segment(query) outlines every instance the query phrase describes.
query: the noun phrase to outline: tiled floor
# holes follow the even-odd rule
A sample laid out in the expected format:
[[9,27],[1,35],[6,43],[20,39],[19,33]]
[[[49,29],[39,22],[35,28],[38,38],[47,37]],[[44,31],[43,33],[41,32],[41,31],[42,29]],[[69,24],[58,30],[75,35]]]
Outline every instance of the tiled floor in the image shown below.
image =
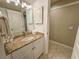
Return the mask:
[[57,44],[53,43],[49,43],[49,51],[48,55],[43,55],[38,59],[71,59],[72,49],[66,48],[68,47],[61,46]]

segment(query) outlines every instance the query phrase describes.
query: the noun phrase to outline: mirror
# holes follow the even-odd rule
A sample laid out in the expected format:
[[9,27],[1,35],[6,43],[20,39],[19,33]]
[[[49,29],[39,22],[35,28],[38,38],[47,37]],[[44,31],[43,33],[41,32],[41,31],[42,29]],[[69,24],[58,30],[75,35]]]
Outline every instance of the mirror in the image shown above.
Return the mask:
[[4,18],[8,20],[7,24],[9,25],[8,31],[9,29],[8,33],[10,34],[7,36],[11,36],[13,38],[17,36],[19,36],[26,32],[31,32],[33,29],[34,28],[33,24],[34,26],[33,21],[33,15],[32,8],[26,9],[27,8],[23,8],[20,6],[19,5],[17,6],[12,3],[12,4],[4,2],[1,3],[6,3],[4,5],[0,5],[0,17],[6,17]]
[[28,31],[32,31],[33,29],[33,12],[31,7],[30,9],[26,9],[22,12],[23,14],[24,22],[25,26],[25,30]]

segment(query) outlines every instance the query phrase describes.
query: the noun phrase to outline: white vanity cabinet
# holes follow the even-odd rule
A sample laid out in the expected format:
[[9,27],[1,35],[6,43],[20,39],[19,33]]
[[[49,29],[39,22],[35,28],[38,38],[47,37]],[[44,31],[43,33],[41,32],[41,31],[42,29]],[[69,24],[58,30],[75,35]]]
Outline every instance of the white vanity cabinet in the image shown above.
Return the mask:
[[38,57],[44,52],[43,48],[44,50],[44,38],[41,38],[29,44],[22,48],[17,50],[18,51],[13,52],[12,55],[13,59],[38,59]]

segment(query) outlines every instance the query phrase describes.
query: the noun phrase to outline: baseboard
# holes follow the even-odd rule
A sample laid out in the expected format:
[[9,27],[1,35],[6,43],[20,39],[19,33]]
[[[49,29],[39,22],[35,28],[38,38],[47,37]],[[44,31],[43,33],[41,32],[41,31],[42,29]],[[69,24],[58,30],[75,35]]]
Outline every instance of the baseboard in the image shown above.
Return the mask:
[[51,40],[49,40],[50,43],[54,43],[65,47],[71,49],[73,49],[73,47],[68,46],[64,44]]

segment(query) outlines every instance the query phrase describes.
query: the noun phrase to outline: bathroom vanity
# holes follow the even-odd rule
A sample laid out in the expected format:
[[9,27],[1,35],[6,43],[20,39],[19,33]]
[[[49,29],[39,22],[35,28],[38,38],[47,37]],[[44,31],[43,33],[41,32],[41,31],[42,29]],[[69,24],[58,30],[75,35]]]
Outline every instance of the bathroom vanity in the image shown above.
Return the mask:
[[[0,51],[1,51],[0,56],[1,56],[1,53],[3,55],[1,58],[3,59],[3,57],[7,59],[38,59],[39,58],[41,54],[43,54],[45,50],[44,49],[44,34],[39,32],[31,33],[33,32],[24,32],[20,35],[16,36],[13,38],[9,38],[9,39],[5,37],[3,38],[1,37],[6,36],[6,33],[8,36],[7,31],[6,29],[8,28],[4,25],[6,25],[4,21],[3,22],[4,18],[5,17],[1,17],[0,19],[1,23],[0,24],[2,27],[0,27]],[[4,33],[3,35],[1,34]],[[6,41],[7,40],[9,41]]]
[[[43,54],[45,51],[45,44],[44,46],[45,42],[44,44],[45,40],[44,37],[44,33],[38,32],[32,32],[33,29],[34,31],[34,23],[29,24],[31,23],[29,23],[29,19],[25,19],[24,20],[22,12],[14,11],[15,10],[4,9],[6,10],[2,11],[2,13],[5,12],[6,18],[3,14],[3,18],[1,15],[1,19],[3,20],[7,20],[7,21],[6,25],[4,22],[5,27],[3,28],[7,31],[3,31],[2,29],[3,25],[4,24],[0,23],[1,27],[0,29],[2,30],[2,32],[0,31],[0,34],[4,33],[4,37],[0,36],[1,37],[3,38],[0,38],[1,42],[0,40],[0,49],[1,47],[0,51],[2,51],[2,53],[1,52],[0,54],[1,57],[1,54],[3,55],[2,58],[0,57],[1,59],[38,59],[42,53]],[[32,18],[31,18],[32,17],[32,13],[30,18],[32,19],[30,20],[33,21]],[[29,17],[30,16],[26,17],[29,18]],[[26,20],[27,22],[24,21]],[[29,15],[28,13],[27,15]],[[30,11],[29,12],[30,14]]]
[[[0,21],[2,20],[2,23],[0,23],[1,27],[0,28],[0,51],[2,51],[0,54],[1,55],[2,53],[3,57],[1,58],[5,57],[3,58],[10,59],[38,59],[39,58],[41,54],[43,54],[45,50],[44,49],[44,34],[40,32],[34,32],[36,33],[28,32],[24,32],[20,35],[16,36],[13,38],[6,38],[7,36],[5,35],[8,35],[7,31],[7,27],[4,25],[6,25],[3,20],[4,20],[4,17],[2,17],[1,16]],[[1,34],[4,33],[4,35]],[[2,35],[2,39],[1,37]]]
[[42,33],[38,33],[34,34],[30,34],[26,36],[21,36],[17,38],[13,41],[5,44],[6,55],[7,55],[9,59],[35,59],[39,58],[42,53],[44,53],[44,34]]

